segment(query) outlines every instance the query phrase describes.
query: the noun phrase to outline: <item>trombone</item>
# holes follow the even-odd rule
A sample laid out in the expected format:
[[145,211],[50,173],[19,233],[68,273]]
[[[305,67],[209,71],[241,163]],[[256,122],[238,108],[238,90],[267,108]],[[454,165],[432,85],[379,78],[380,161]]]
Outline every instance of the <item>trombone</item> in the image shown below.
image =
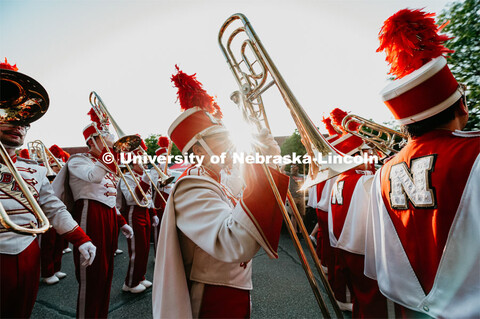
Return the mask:
[[[49,102],[48,94],[42,86],[35,80],[24,74],[10,70],[0,69],[1,80],[0,85],[2,92],[0,99],[0,123],[6,123],[14,125],[25,125],[35,121],[45,114],[48,108]],[[50,222],[29,190],[27,184],[16,168],[3,144],[0,141],[0,155],[3,162],[0,165],[5,165],[13,177],[30,206],[34,215],[38,221],[38,226],[31,222],[30,224],[31,228],[24,227],[16,224],[12,221],[0,202],[0,223],[9,231],[35,236],[45,232],[50,228]]]
[[[272,86],[276,85],[281,94],[302,137],[302,142],[306,148],[309,155],[316,159],[319,154],[326,155],[331,153],[343,156],[343,154],[334,149],[319,132],[296,99],[266,51],[247,18],[242,14],[234,14],[225,21],[219,32],[218,39],[220,47],[240,89],[237,100],[245,118],[259,129],[263,126],[270,130],[261,95]],[[324,317],[331,318],[331,317],[295,231],[284,204],[280,199],[279,192],[267,167],[263,165],[264,169],[281,210],[288,229],[317,302]],[[291,204],[294,217],[299,225],[303,236],[313,259],[321,280],[335,313],[335,317],[343,319],[343,315],[337,304],[330,286],[322,269],[318,258],[292,196],[288,191],[287,198]],[[359,164],[320,166],[312,161],[307,180],[304,185],[304,189],[335,176],[358,165]],[[233,53],[232,48],[233,41],[238,39],[240,43],[240,56],[238,60]],[[240,20],[241,25],[224,38],[227,29],[235,20]],[[270,76],[273,80],[268,83],[266,79]],[[247,48],[251,55],[247,55]]]
[[57,175],[53,170],[50,163],[49,159],[52,159],[55,164],[61,169],[63,165],[51,152],[43,143],[41,140],[35,140],[27,143],[27,147],[29,151],[32,155],[32,159],[36,160],[38,162],[43,162],[45,167],[47,170],[47,177],[51,180]]
[[[166,200],[161,193],[161,192],[158,187],[164,187],[169,184],[174,180],[174,176],[169,176],[164,173],[151,159],[149,156],[145,157],[148,158],[149,162],[156,171],[158,175],[158,178],[157,182],[154,182],[152,177],[151,176],[147,171],[143,164],[139,166],[141,166],[150,182],[152,185],[155,191],[160,197],[163,201],[166,204]],[[140,151],[142,156],[148,155],[142,147],[138,147],[137,151]],[[153,207],[157,210],[161,208],[162,207],[157,207],[155,206],[155,202],[153,199],[153,195],[152,198],[152,203]],[[159,186],[156,185],[158,184]]]
[[401,149],[406,145],[408,139],[407,135],[400,132],[353,114],[348,114],[343,120],[341,124],[344,130],[363,139],[368,144],[374,147],[382,156],[381,160],[396,154]]
[[[90,94],[89,98],[92,108],[100,120],[102,132],[100,131],[96,124],[93,125],[106,151],[110,149],[102,135],[108,132],[108,123],[111,122],[117,134],[118,140],[114,143],[113,148],[116,153],[125,152],[131,152],[139,147],[141,142],[141,137],[134,135],[126,135],[120,128],[109,112],[99,95],[94,90]],[[143,199],[138,198],[127,182],[127,181],[112,153],[112,161],[116,167],[117,175],[122,179],[136,204],[141,207],[148,207],[149,203],[149,200],[138,181],[134,177],[133,179]],[[135,176],[129,165],[125,165],[132,177]]]

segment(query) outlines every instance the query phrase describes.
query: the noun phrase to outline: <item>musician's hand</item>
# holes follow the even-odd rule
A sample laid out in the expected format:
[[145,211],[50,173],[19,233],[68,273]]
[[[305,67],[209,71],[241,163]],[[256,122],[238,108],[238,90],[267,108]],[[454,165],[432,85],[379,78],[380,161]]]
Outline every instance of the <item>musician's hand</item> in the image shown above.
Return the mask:
[[274,156],[276,155],[280,155],[280,148],[278,144],[275,140],[273,136],[269,131],[268,129],[264,128],[257,134],[254,134],[254,138],[256,139],[258,143],[257,144],[261,149],[264,155],[270,155]]
[[93,242],[89,241],[79,246],[78,249],[80,253],[84,260],[81,264],[83,266],[88,266],[92,264],[94,260],[96,253],[96,247],[91,243]]
[[128,239],[132,238],[134,234],[133,229],[127,224],[125,224],[125,225],[121,227],[121,231],[124,236]]
[[160,221],[158,216],[153,216],[152,219],[152,227],[157,227]]

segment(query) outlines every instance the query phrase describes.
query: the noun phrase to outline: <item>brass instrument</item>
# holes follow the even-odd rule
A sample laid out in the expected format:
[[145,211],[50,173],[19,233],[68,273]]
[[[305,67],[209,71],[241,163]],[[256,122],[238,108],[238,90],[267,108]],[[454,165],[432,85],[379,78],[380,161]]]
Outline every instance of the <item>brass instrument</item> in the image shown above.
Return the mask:
[[[149,162],[156,171],[158,175],[158,179],[157,183],[156,184],[153,180],[153,179],[144,166],[145,165],[140,165],[144,171],[146,175],[153,187],[155,191],[166,204],[166,200],[161,193],[161,192],[158,187],[164,187],[165,186],[169,184],[174,180],[174,176],[169,176],[165,174],[162,171],[151,159],[148,155],[147,157],[149,161]],[[144,149],[143,150],[140,146],[138,149],[142,154],[140,155],[147,155],[147,154]],[[158,210],[161,207],[156,207],[152,195],[152,199],[153,207]],[[159,186],[157,186],[157,184],[158,183]]]
[[[401,149],[405,146],[408,139],[407,135],[387,127],[368,120],[356,115],[349,114],[342,120],[342,127],[348,132],[363,139],[367,144],[373,147],[382,154],[381,160],[396,154]],[[354,124],[358,124],[358,128],[353,128]]]
[[[237,100],[245,118],[259,129],[264,126],[270,130],[261,95],[271,86],[276,85],[282,96],[294,120],[309,155],[316,158],[318,154],[325,155],[330,154],[343,155],[336,150],[325,140],[296,99],[273,63],[247,18],[242,14],[235,14],[226,20],[219,31],[218,40],[222,51],[240,89],[239,94],[234,93],[232,97]],[[313,292],[324,317],[331,318],[330,314],[321,293],[286,209],[280,198],[279,192],[267,167],[263,165],[264,169],[283,215],[288,230],[292,239]],[[294,217],[299,225],[303,236],[313,259],[323,285],[334,310],[336,319],[344,317],[336,302],[333,293],[324,273],[292,196],[288,191],[287,198],[291,205]],[[312,163],[304,189],[335,176],[358,165],[359,164],[328,166]],[[227,29],[235,20],[240,20],[241,25],[232,31],[225,42],[223,38]],[[233,53],[232,44],[235,39],[239,41],[240,57],[238,61]],[[268,76],[273,80],[267,83]]]
[[[26,75],[12,70],[0,69],[0,123],[4,124],[19,125],[27,125],[38,119],[45,114],[49,105],[49,100],[47,92],[38,82]],[[4,208],[0,202],[0,222],[7,230],[35,236],[45,232],[50,228],[50,222],[29,190],[26,183],[16,168],[3,144],[0,142],[0,155],[4,165],[6,165],[31,207],[33,213],[39,222],[38,226],[31,224],[32,228],[23,227],[13,223]]]
[[35,140],[27,143],[27,147],[29,151],[32,155],[32,159],[44,163],[44,166],[47,170],[47,176],[51,181],[56,175],[51,166],[49,159],[52,159],[55,164],[61,169],[63,165],[40,140]]
[[[108,132],[108,123],[111,122],[117,134],[118,140],[113,144],[114,151],[118,153],[123,152],[131,152],[139,147],[141,143],[141,138],[136,135],[126,135],[120,128],[109,112],[99,95],[93,91],[90,94],[89,98],[92,108],[102,123],[102,132],[95,124],[94,126],[105,149],[110,150],[105,140],[102,135]],[[112,155],[113,162],[116,168],[117,174],[124,182],[126,186],[133,198],[136,204],[141,207],[148,207],[149,203],[149,200],[138,181],[134,177],[133,179],[142,196],[142,199],[138,198],[127,182],[116,160]],[[129,165],[125,165],[132,177],[135,175]]]

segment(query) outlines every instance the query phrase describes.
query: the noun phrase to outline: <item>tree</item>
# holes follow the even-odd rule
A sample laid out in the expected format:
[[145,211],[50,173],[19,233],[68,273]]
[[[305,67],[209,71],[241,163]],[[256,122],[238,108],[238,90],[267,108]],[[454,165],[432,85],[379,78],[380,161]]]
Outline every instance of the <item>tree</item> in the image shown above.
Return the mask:
[[[161,135],[162,134],[151,134],[144,140],[147,147],[147,154],[151,155],[151,156],[155,155],[155,151],[159,148],[158,143],[157,145],[158,139]],[[180,151],[174,143],[172,146],[171,155],[181,155]]]
[[[294,152],[298,155],[302,155],[306,154],[306,150],[304,146],[301,141],[301,137],[297,129],[296,129],[294,133],[285,140],[281,147],[281,154],[282,156],[287,155],[292,155]],[[299,169],[300,173],[303,173],[303,168],[300,164]]]
[[446,42],[446,47],[456,51],[449,56],[448,63],[452,72],[457,80],[467,86],[467,99],[470,115],[466,129],[470,130],[475,129],[480,129],[480,43],[479,39],[480,29],[480,0],[466,0],[455,2],[448,6],[439,16],[439,25],[449,21],[451,22],[442,30],[446,33],[454,38]]

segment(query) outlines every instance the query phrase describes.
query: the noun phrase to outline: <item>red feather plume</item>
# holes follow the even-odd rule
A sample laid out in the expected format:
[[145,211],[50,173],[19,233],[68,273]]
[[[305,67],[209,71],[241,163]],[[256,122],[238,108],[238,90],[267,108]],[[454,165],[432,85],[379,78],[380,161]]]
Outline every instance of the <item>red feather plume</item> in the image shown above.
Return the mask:
[[64,152],[63,149],[58,146],[59,145],[53,144],[49,149],[52,154],[58,159],[61,159],[63,155]]
[[[96,113],[93,109],[92,107],[89,112],[86,114],[90,116],[91,121],[97,124],[97,128],[100,129],[102,129],[104,125],[100,120],[100,119]],[[109,123],[107,119],[106,125],[110,124]]]
[[330,136],[337,135],[338,133],[337,131],[332,124],[332,121],[330,117],[325,118],[324,116],[322,120]]
[[157,145],[161,147],[168,147],[169,143],[169,141],[168,137],[164,136],[160,136],[158,140]]
[[15,65],[17,64],[13,65],[12,65],[7,62],[7,58],[5,56],[5,61],[4,63],[0,63],[0,69],[12,70],[13,71],[18,71],[18,67]]
[[30,159],[30,154],[28,150],[29,149],[22,149],[19,154],[19,157],[27,159]]
[[201,108],[215,117],[221,119],[223,115],[218,105],[213,97],[207,94],[207,92],[203,89],[203,85],[196,79],[196,74],[188,75],[179,69],[179,68],[176,64],[177,74],[171,76],[171,80],[178,89],[177,96],[182,110],[186,110],[196,106]]
[[391,68],[389,73],[397,77],[395,78],[401,78],[419,68],[434,58],[438,57],[445,53],[450,53],[454,52],[443,45],[445,41],[452,39],[446,35],[439,35],[438,32],[449,23],[448,22],[439,27],[435,23],[434,17],[436,13],[427,13],[420,10],[403,9],[394,14],[385,21],[379,33],[380,45],[376,52],[386,51],[386,61],[390,64]]
[[[347,133],[342,124],[343,119],[348,115],[348,113],[338,108],[335,108],[335,109],[331,111],[330,116],[332,119],[334,125],[342,130],[342,132]],[[349,125],[349,129],[352,130],[357,131],[360,124],[356,123],[350,123]]]

